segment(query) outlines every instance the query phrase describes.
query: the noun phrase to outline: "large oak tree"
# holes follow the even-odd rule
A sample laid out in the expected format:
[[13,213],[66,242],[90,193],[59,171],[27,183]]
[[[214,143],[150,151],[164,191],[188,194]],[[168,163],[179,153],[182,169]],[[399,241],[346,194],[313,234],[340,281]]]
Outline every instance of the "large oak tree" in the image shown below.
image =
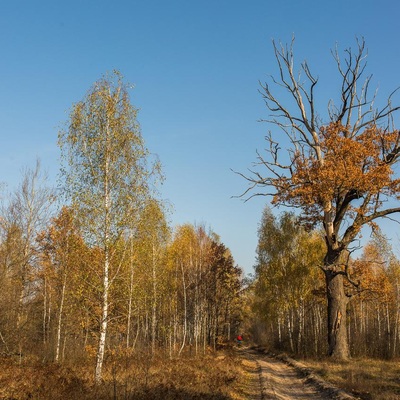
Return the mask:
[[349,350],[346,329],[346,308],[349,297],[345,290],[344,279],[352,281],[348,271],[348,258],[351,245],[359,236],[363,226],[375,224],[377,219],[387,217],[399,212],[400,181],[394,172],[394,165],[399,161],[400,147],[400,133],[394,126],[394,114],[400,107],[392,105],[394,91],[381,108],[375,106],[375,94],[371,96],[369,90],[371,76],[364,76],[366,64],[366,53],[364,40],[358,40],[356,50],[349,49],[345,50],[345,57],[341,59],[337,50],[332,52],[339,75],[339,103],[328,102],[327,113],[320,109],[315,97],[318,80],[312,73],[307,62],[301,64],[300,73],[295,71],[293,45],[273,44],[279,71],[278,78],[271,77],[272,84],[261,84],[261,92],[271,116],[266,121],[275,129],[266,136],[266,150],[258,153],[254,168],[242,176],[248,180],[249,186],[243,196],[252,197],[258,195],[271,196],[274,204],[300,208],[303,222],[311,226],[319,224],[324,228],[326,243],[326,253],[321,267],[325,273],[328,308],[328,335],[329,355],[339,359],[349,358]]

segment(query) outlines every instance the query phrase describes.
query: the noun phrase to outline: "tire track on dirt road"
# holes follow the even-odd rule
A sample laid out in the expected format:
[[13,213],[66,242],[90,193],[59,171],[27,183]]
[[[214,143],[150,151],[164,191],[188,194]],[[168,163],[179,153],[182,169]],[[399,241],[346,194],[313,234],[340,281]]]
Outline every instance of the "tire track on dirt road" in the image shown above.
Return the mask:
[[[323,390],[306,377],[301,377],[298,371],[293,367],[282,361],[264,354],[261,354],[253,350],[243,348],[238,351],[244,362],[248,364],[253,363],[258,371],[259,377],[259,382],[253,382],[253,385],[258,387],[253,389],[253,396],[249,397],[250,399],[273,400],[324,400],[343,399]],[[356,399],[351,396],[346,396],[347,399]],[[258,391],[259,395],[254,395],[254,391]]]

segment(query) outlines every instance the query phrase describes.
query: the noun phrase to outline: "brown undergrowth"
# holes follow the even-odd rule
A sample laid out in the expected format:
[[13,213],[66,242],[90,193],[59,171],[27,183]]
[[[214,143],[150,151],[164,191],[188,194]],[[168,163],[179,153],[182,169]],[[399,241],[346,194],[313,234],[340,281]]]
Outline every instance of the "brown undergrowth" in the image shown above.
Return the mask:
[[355,395],[359,398],[365,400],[400,400],[400,364],[399,360],[393,361],[388,361],[368,359],[352,359],[346,362],[320,361],[312,361],[308,360],[304,362],[325,380]]
[[32,360],[22,360],[22,362],[8,358],[0,359],[0,399],[7,400],[63,400],[67,399],[80,400],[121,400],[182,399],[227,400],[236,399],[236,388],[242,381],[246,379],[241,366],[234,354],[228,351],[223,353],[211,353],[201,356],[183,356],[178,359],[170,359],[160,356],[152,357],[145,353],[133,354],[129,356],[109,358],[104,366],[104,381],[99,385],[95,385],[93,378],[93,360],[87,360],[74,365],[45,364]]

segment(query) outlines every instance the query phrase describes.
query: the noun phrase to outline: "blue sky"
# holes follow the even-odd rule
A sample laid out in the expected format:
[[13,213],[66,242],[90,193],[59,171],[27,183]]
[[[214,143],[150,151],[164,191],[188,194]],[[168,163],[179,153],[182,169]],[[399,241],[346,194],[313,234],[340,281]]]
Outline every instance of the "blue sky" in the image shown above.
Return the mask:
[[68,118],[68,111],[73,103],[81,100],[91,85],[107,72],[117,68],[135,87],[131,94],[132,103],[141,110],[138,117],[148,149],[160,157],[166,178],[161,195],[173,204],[172,224],[203,223],[220,235],[222,241],[230,248],[237,263],[250,273],[254,264],[258,224],[267,198],[257,198],[245,203],[232,197],[246,189],[246,182],[230,170],[245,171],[255,159],[255,150],[263,148],[263,138],[269,127],[257,120],[268,117],[259,92],[259,83],[277,72],[270,39],[288,42],[295,35],[295,51],[298,62],[307,59],[313,72],[320,77],[319,108],[324,112],[327,99],[337,97],[336,72],[330,51],[337,43],[340,49],[355,45],[355,37],[364,36],[369,50],[368,73],[373,73],[372,88],[377,87],[382,98],[400,84],[399,62],[400,58],[398,23],[400,4],[395,0],[278,1],[260,0],[207,0],[75,1],[15,1],[2,1],[0,8],[0,136],[0,180],[11,188],[20,181],[22,167],[33,167],[36,157],[40,158],[51,179],[55,182],[59,167],[58,130]]

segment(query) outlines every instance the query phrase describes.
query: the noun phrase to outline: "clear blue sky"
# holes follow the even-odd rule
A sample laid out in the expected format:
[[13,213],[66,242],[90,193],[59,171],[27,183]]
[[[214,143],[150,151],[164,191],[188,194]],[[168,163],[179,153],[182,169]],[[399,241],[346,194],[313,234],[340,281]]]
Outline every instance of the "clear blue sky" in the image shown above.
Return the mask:
[[[364,36],[369,50],[368,72],[375,74],[372,84],[383,97],[400,84],[399,2],[395,0],[278,1],[258,0],[206,0],[76,1],[24,1],[3,1],[0,7],[0,129],[1,135],[0,158],[0,181],[12,187],[20,180],[22,167],[34,167],[35,158],[39,157],[54,182],[59,170],[59,150],[56,143],[58,129],[67,119],[70,106],[82,98],[93,82],[109,71],[117,69],[136,87],[132,92],[132,103],[140,109],[139,120],[146,143],[151,152],[157,153],[163,165],[166,180],[161,195],[173,203],[175,211],[171,217],[172,225],[184,223],[204,223],[216,232],[231,250],[236,261],[247,273],[252,272],[257,242],[257,227],[267,198],[258,198],[245,203],[230,196],[241,194],[247,184],[230,170],[245,171],[255,159],[255,151],[262,148],[267,126],[256,121],[267,116],[262,99],[258,92],[259,84],[276,71],[271,42],[272,38],[288,43],[294,33],[296,39],[295,52],[299,61],[306,59],[321,82],[322,97],[336,97],[338,88],[332,84],[336,76],[330,50],[337,42],[340,49],[355,45],[355,36]],[[325,111],[326,103],[321,101],[320,108]]]

